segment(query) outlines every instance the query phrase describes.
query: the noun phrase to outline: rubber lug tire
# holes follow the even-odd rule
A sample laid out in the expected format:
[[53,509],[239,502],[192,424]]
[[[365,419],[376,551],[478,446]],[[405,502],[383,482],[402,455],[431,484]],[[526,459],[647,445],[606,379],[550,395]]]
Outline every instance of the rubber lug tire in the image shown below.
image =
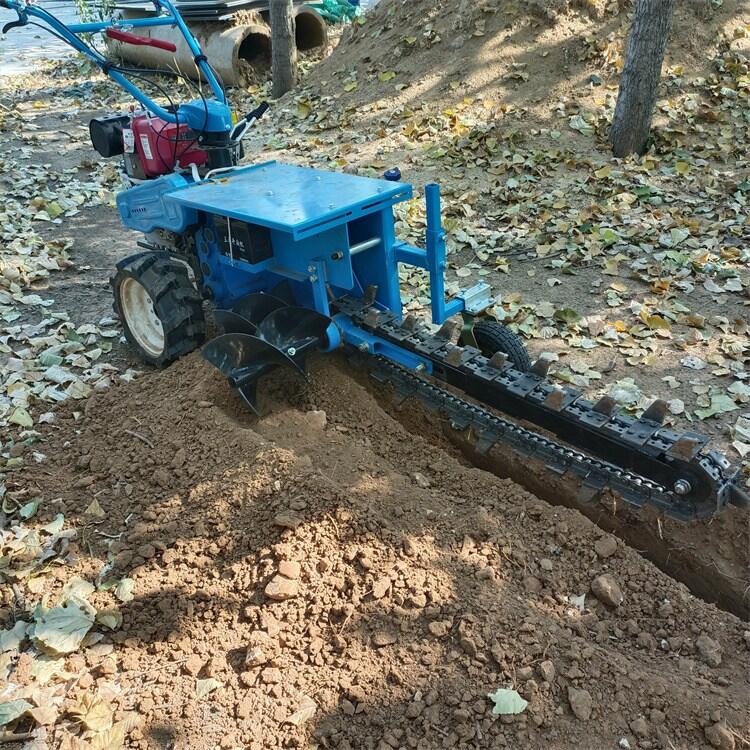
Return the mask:
[[506,354],[511,365],[516,369],[523,372],[528,372],[531,368],[531,362],[527,349],[519,336],[505,326],[496,321],[482,320],[475,323],[473,331],[478,347],[484,356],[489,358],[497,352]]
[[[165,253],[146,252],[124,259],[117,264],[117,271],[110,281],[114,297],[114,310],[122,323],[126,339],[137,349],[143,360],[159,368],[165,367],[180,357],[198,348],[205,340],[206,327],[203,313],[201,296],[190,279],[186,265]],[[142,348],[130,329],[121,305],[120,288],[126,278],[132,278],[143,286],[153,302],[154,312],[162,324],[164,336],[164,344],[161,354],[155,356]]]

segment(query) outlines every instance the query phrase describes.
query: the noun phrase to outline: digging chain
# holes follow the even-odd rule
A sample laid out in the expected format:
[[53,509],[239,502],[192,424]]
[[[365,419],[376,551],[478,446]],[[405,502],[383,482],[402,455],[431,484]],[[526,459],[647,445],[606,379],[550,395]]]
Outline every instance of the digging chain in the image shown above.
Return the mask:
[[[679,520],[710,517],[727,505],[733,493],[742,494],[736,485],[738,474],[722,454],[702,450],[706,440],[690,433],[682,435],[648,422],[617,414],[593,428],[590,423],[594,408],[576,391],[566,388],[566,416],[566,424],[585,423],[590,435],[600,435],[614,446],[616,460],[609,461],[527,429],[447,390],[382,356],[369,358],[376,379],[394,386],[399,398],[416,397],[432,410],[440,411],[457,430],[471,428],[476,436],[476,450],[485,452],[498,442],[506,444],[522,455],[538,459],[556,474],[578,477],[580,494],[592,499],[605,490],[611,490],[633,507],[649,504]],[[433,374],[452,383],[449,375],[457,373],[476,388],[471,397],[486,400],[480,395],[492,389],[510,391],[519,384],[527,386],[520,397],[530,408],[539,408],[540,398],[554,389],[542,378],[515,373],[504,380],[502,375],[488,383],[478,381],[476,375],[488,361],[478,351],[454,346],[438,334],[432,335],[424,325],[411,320],[398,321],[392,313],[383,313],[357,299],[345,298],[336,302],[336,308],[350,316],[364,329],[429,359],[435,367]],[[687,476],[694,486],[688,496],[679,495],[675,490]],[[679,454],[680,444],[695,444],[684,457]],[[547,409],[547,418],[555,420],[563,408],[558,408],[555,413]],[[634,465],[650,472],[649,477],[633,469]],[[615,437],[610,429],[613,424],[617,429]],[[627,435],[633,435],[638,439],[627,441]]]

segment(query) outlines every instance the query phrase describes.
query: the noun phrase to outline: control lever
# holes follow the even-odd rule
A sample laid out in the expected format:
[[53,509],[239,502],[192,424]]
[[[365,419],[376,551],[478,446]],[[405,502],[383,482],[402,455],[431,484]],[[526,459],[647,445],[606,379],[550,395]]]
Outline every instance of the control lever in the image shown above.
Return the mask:
[[139,46],[149,46],[165,50],[173,53],[177,51],[177,47],[174,43],[158,39],[147,37],[143,37],[123,31],[109,28],[105,32],[107,37],[128,44]]
[[270,108],[268,102],[262,102],[258,107],[253,110],[235,124],[230,134],[230,141],[235,142],[242,140],[251,126],[264,115],[266,111]]

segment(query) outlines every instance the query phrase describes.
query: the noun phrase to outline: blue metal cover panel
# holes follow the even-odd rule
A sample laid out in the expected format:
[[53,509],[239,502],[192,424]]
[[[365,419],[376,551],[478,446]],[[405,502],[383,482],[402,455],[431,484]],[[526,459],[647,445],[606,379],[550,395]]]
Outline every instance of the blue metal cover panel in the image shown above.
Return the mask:
[[173,192],[168,198],[183,206],[238,219],[287,232],[298,238],[312,234],[411,197],[411,185],[273,162],[269,162],[238,170],[223,178],[219,176],[208,181]]

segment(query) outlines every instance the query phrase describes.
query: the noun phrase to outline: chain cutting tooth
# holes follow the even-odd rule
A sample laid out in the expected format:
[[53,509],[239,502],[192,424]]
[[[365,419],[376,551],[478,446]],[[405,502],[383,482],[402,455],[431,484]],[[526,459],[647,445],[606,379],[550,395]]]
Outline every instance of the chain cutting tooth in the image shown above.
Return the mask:
[[376,299],[378,289],[378,285],[369,285],[365,290],[363,297],[363,301],[365,305],[370,306],[374,304]]
[[450,318],[443,323],[441,327],[435,335],[436,338],[442,339],[448,341],[452,341],[454,337],[456,326],[455,322]]
[[447,363],[455,367],[459,366],[461,363],[464,350],[462,347],[456,346],[449,346],[447,355],[445,359]]
[[509,357],[506,353],[498,351],[494,353],[488,362],[489,366],[499,370],[503,369],[507,366]]
[[656,423],[663,424],[668,412],[668,403],[661,399],[655,399],[644,412],[641,417],[642,420],[647,420]]
[[554,389],[548,393],[544,401],[545,406],[556,411],[561,411],[565,401],[565,394],[563,390],[559,389]]
[[550,356],[541,355],[533,364],[531,368],[532,373],[542,378],[546,378],[550,370],[553,360]]
[[412,314],[408,314],[401,323],[401,327],[406,330],[410,331],[414,331],[418,328],[419,324],[419,319]]
[[606,416],[611,417],[617,409],[617,402],[612,397],[605,395],[600,398],[592,407],[593,411]]

